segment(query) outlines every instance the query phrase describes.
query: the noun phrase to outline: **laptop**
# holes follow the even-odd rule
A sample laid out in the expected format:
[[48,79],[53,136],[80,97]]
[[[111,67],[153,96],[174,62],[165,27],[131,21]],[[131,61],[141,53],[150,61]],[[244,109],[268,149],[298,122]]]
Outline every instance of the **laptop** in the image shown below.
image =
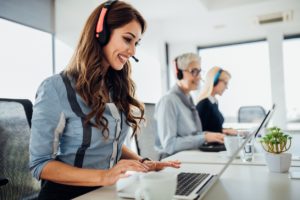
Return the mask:
[[[189,200],[196,199],[200,199],[204,197],[204,196],[225,171],[239,153],[241,149],[243,149],[247,142],[252,138],[257,135],[267,122],[269,117],[274,109],[272,108],[266,115],[260,124],[256,131],[254,131],[246,136],[246,138],[244,141],[228,160],[219,173],[215,174],[207,173],[200,173],[180,172],[177,176],[177,189],[173,199],[185,199]],[[137,176],[133,176],[133,178],[127,180],[120,184],[117,184],[117,188],[118,196],[125,198],[134,198],[135,191],[138,178]]]

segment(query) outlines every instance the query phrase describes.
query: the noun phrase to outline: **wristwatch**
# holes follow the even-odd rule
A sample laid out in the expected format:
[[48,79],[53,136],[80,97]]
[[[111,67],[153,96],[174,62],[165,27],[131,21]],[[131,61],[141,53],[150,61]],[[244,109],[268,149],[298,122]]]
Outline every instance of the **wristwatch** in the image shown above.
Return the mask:
[[144,163],[146,161],[151,161],[151,159],[147,157],[140,159],[139,162]]

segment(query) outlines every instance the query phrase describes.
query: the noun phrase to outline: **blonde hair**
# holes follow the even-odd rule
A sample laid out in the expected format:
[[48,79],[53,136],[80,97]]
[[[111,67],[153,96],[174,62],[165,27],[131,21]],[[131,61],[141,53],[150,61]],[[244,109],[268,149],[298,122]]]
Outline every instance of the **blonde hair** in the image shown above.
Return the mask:
[[210,96],[211,96],[214,86],[214,81],[218,72],[221,70],[222,70],[220,75],[219,78],[219,79],[223,79],[225,75],[226,76],[230,78],[231,76],[229,72],[217,66],[215,66],[208,71],[206,75],[205,82],[202,88],[199,96],[198,101],[200,101]]

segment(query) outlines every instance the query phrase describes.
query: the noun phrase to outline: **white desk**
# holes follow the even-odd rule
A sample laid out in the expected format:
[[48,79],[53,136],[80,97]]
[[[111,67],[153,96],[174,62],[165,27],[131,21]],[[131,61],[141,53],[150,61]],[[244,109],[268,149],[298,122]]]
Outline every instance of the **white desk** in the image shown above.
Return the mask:
[[[203,152],[196,150],[192,150],[188,151],[183,151],[164,159],[165,160],[175,160],[177,159],[184,163],[199,164],[223,164],[227,162],[229,158],[226,155],[226,151],[220,152]],[[243,162],[240,158],[236,158],[233,162],[232,164],[235,165],[259,165],[263,166],[267,164],[266,163],[263,153],[254,153],[253,160],[250,162]],[[291,166],[298,167],[300,167],[300,159],[296,160],[292,160]]]
[[[297,200],[300,196],[300,180],[289,179],[288,173],[270,173],[266,165],[245,165],[235,164],[228,167],[220,179],[209,191],[204,198],[204,200],[216,200],[220,199],[225,200],[268,200]],[[204,163],[183,163],[180,169],[167,168],[166,171],[170,171],[177,173],[184,171],[189,172],[205,172],[216,173],[223,167],[218,160],[220,158],[215,158],[211,161],[215,159],[215,163],[206,164]],[[77,200],[111,200],[122,199],[118,197],[114,186],[110,187],[104,187],[93,191],[75,199]],[[300,171],[300,167],[291,167],[289,171]],[[181,154],[176,154],[171,158],[178,159]],[[197,152],[191,152],[196,156]],[[198,157],[203,153],[199,152]],[[184,153],[192,153],[188,151]]]

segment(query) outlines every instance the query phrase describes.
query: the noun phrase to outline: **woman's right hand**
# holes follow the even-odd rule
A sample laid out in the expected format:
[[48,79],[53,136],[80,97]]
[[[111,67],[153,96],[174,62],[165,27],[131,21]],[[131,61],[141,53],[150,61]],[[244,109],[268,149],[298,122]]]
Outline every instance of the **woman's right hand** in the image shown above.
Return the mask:
[[224,134],[213,132],[206,132],[205,135],[205,141],[208,142],[215,142],[224,143]]
[[150,169],[149,168],[146,164],[142,163],[137,160],[131,160],[121,159],[116,165],[110,169],[106,170],[104,175],[103,186],[107,186],[115,184],[120,178],[126,177],[129,176],[125,174],[127,170],[128,171],[146,172]]

